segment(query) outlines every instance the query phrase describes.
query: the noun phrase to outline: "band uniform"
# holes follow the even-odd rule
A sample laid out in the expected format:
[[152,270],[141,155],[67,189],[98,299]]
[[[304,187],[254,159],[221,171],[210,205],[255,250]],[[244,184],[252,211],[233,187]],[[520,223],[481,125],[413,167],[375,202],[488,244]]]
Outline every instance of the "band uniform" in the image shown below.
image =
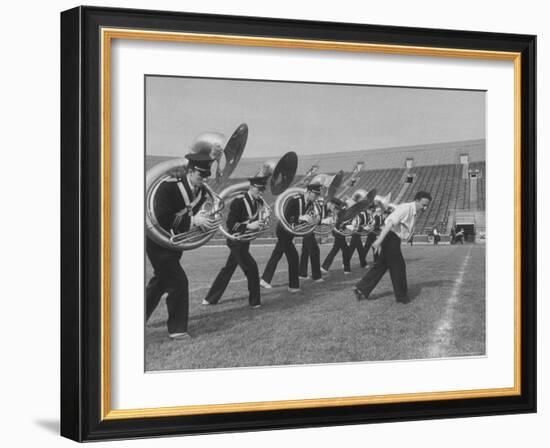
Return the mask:
[[[247,279],[250,306],[255,308],[260,306],[261,302],[259,273],[257,264],[250,252],[250,241],[243,241],[227,238],[226,243],[230,251],[227,261],[216,277],[210,289],[202,303],[206,305],[214,305],[218,303],[226,289],[238,265],[241,268]],[[254,195],[251,191],[253,187],[258,191],[264,191],[268,177],[255,177],[249,179],[252,188],[247,192],[239,195],[232,201],[226,223],[227,229],[234,234],[244,234],[260,220],[259,213],[263,204],[263,200],[259,194]]]
[[[351,237],[349,246],[349,250],[350,264],[355,251],[357,251],[361,267],[367,267],[365,246],[363,244],[361,234],[357,232],[354,232]],[[371,224],[372,216],[366,211],[362,211],[356,216],[354,224],[357,228],[359,230]]]
[[[277,242],[264,270],[262,277],[264,287],[270,287],[277,265],[284,253],[286,257],[288,265],[288,286],[291,291],[298,290],[300,285],[299,280],[299,258],[298,253],[294,244],[294,235],[286,230],[279,222],[276,229]],[[298,224],[301,218],[313,212],[315,205],[315,201],[319,196],[321,192],[321,184],[309,184],[306,188],[306,194],[298,193],[290,198],[286,207],[283,213],[288,223],[292,225]],[[310,198],[306,199],[305,195]],[[313,247],[314,256],[315,250]]]
[[[168,314],[167,325],[170,336],[175,338],[181,335],[187,335],[189,310],[189,284],[187,276],[180,263],[184,251],[165,248],[146,236],[146,252],[154,271],[153,275],[146,287],[146,322],[158,305],[163,294],[167,293],[166,302]],[[176,234],[187,232],[198,222],[195,218],[206,200],[211,196],[199,180],[193,183],[192,178],[211,176],[210,167],[213,161],[207,154],[187,154],[190,173],[172,181],[166,181],[159,185],[155,200],[154,209],[159,225],[167,231]]]
[[[312,232],[302,237],[302,250],[300,255],[299,272],[301,278],[308,278],[308,265],[310,262],[311,266],[312,280],[319,281],[321,277],[320,249],[317,241],[315,232]],[[326,212],[326,207],[322,200],[317,200],[312,203],[307,205],[307,206],[315,208],[317,217],[322,220],[324,219]]]
[[[322,264],[322,270],[328,272],[333,261],[338,252],[341,250],[344,269],[344,273],[351,273],[349,247],[344,236],[333,230],[332,233],[334,240],[333,245]],[[332,198],[329,202],[329,206],[333,208],[337,218],[345,207],[344,202],[337,198]],[[344,223],[338,223],[338,219],[336,219],[336,225],[339,226]]]

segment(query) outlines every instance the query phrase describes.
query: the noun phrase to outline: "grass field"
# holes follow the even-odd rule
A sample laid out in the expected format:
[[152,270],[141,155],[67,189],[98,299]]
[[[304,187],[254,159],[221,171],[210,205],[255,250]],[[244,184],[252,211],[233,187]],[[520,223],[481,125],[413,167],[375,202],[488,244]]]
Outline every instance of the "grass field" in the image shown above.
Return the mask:
[[[146,326],[146,371],[184,369],[395,360],[485,355],[485,244],[458,246],[440,245],[402,246],[406,261],[410,296],[412,300],[409,304],[395,303],[388,273],[373,292],[372,300],[357,302],[351,288],[366,271],[359,266],[355,255],[352,275],[343,276],[340,254],[336,259],[324,283],[302,282],[302,292],[291,295],[287,292],[287,266],[283,256],[270,290],[262,290],[262,307],[254,310],[249,307],[245,277],[238,268],[220,304],[213,306],[200,306],[201,302],[229,252],[225,246],[205,247],[183,254],[182,263],[190,281],[190,308],[189,331],[194,338],[186,342],[170,341],[166,327],[166,307],[163,299]],[[273,246],[256,245],[251,250],[262,272]],[[330,245],[321,245],[321,261],[329,250]],[[151,266],[146,262],[146,281],[152,274]]]

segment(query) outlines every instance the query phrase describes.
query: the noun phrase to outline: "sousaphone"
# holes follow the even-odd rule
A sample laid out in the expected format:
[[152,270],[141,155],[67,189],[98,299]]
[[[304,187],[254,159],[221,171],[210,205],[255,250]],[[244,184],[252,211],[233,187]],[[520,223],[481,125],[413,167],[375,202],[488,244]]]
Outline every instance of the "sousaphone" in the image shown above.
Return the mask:
[[[321,199],[317,201],[317,206],[310,210],[310,218],[309,222],[303,222],[292,224],[288,222],[284,214],[286,208],[289,200],[297,194],[303,194],[307,191],[307,187],[293,187],[287,189],[284,193],[278,196],[274,206],[274,213],[285,230],[290,233],[296,236],[304,236],[314,232],[318,235],[327,235],[332,229],[332,225],[328,224],[322,224],[322,211],[324,207],[324,203]],[[322,194],[327,199],[331,199],[336,193],[341,184],[343,176],[343,171],[339,171],[336,175],[318,174],[313,177],[308,183],[319,183],[322,187]]]
[[[182,158],[160,163],[148,170],[146,175],[145,222],[147,236],[163,247],[177,251],[194,249],[203,245],[213,237],[218,228],[221,221],[221,211],[224,207],[224,201],[207,183],[203,183],[205,189],[210,197],[203,205],[199,213],[206,215],[208,224],[205,228],[199,227],[193,227],[188,232],[173,234],[161,227],[155,215],[156,197],[159,186],[164,182],[175,182],[187,175],[188,167],[188,159]],[[241,124],[225,144],[225,138],[221,133],[207,132],[198,136],[191,145],[190,152],[207,152],[214,161],[212,167],[214,174],[213,184],[222,185],[230,176],[236,167],[244,151],[248,135],[248,128],[247,124]]]
[[[263,164],[259,171],[255,176],[262,177],[270,176],[270,190],[273,196],[277,196],[284,192],[293,181],[296,173],[298,162],[298,158],[296,153],[291,151],[286,153],[277,163],[269,161]],[[258,212],[258,219],[262,226],[257,230],[240,233],[235,233],[231,232],[226,228],[224,222],[220,226],[220,230],[226,238],[238,241],[250,241],[256,238],[269,229],[270,225],[270,219],[273,212],[271,207],[266,200],[262,198],[263,203]],[[250,187],[250,181],[245,181],[226,188],[219,194],[223,201],[229,206],[230,202],[239,195],[245,193]]]
[[362,212],[365,211],[374,204],[377,191],[376,189],[372,189],[357,202],[344,210],[339,214],[334,229],[335,232],[344,237],[352,235],[354,233],[360,233],[363,231],[359,227],[358,215]]

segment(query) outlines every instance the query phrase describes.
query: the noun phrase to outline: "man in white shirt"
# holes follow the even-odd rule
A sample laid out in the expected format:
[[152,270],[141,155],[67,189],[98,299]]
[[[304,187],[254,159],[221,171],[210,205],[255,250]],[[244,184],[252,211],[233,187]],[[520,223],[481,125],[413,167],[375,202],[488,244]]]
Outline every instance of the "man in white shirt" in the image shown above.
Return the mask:
[[401,250],[401,240],[407,241],[413,234],[416,221],[418,214],[423,212],[428,206],[432,199],[430,193],[420,190],[415,196],[414,201],[396,206],[394,211],[386,218],[384,227],[377,239],[373,242],[372,247],[375,251],[379,251],[379,255],[375,263],[355,286],[354,292],[358,300],[366,299],[379,282],[385,273],[389,269],[395,297],[398,303],[409,303],[405,262]]

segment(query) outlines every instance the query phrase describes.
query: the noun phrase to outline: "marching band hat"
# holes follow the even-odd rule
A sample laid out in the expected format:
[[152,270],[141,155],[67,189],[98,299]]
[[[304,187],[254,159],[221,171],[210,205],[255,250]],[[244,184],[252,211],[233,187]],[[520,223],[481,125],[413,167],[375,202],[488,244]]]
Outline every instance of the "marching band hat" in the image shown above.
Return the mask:
[[189,153],[184,157],[189,161],[188,165],[189,169],[194,169],[202,173],[207,177],[211,176],[211,166],[214,160],[210,156],[209,154],[203,153]]
[[311,183],[306,186],[307,191],[311,191],[315,193],[319,194],[321,193],[321,189],[322,187],[320,183]]
[[338,198],[334,197],[329,200],[329,202],[334,204],[335,205],[339,208],[343,208],[345,205],[345,203],[341,200]]
[[256,187],[261,190],[265,190],[267,182],[268,182],[270,176],[256,176],[248,178],[250,185]]

